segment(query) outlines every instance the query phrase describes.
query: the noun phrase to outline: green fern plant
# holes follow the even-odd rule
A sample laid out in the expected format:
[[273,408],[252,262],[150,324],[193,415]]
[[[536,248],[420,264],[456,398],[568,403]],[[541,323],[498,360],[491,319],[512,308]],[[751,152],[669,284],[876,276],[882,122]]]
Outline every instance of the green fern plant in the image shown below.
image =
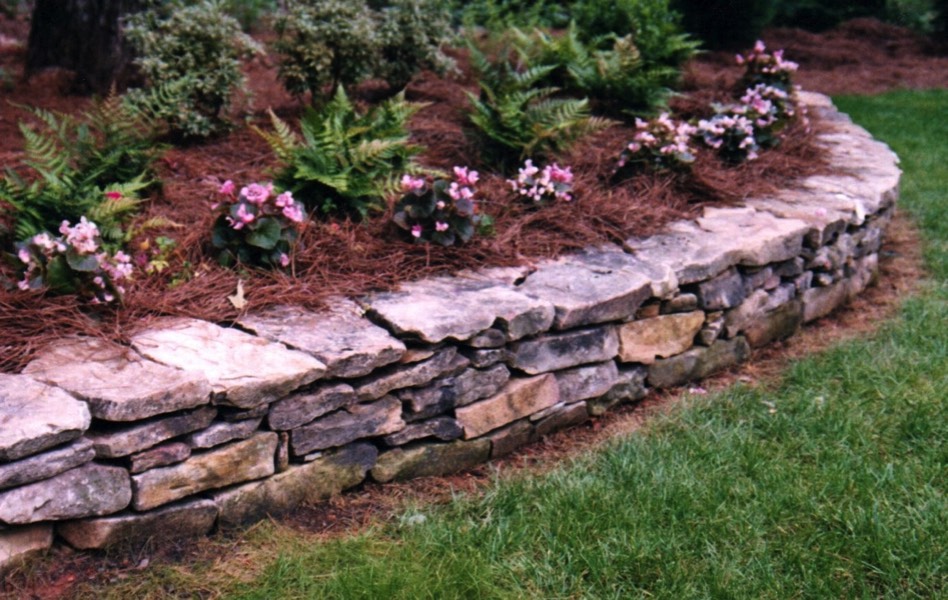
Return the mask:
[[415,173],[422,170],[412,160],[422,149],[409,143],[407,121],[424,105],[405,101],[401,93],[360,115],[342,88],[338,86],[333,99],[320,110],[309,108],[300,121],[301,136],[271,112],[272,132],[256,130],[268,143],[283,166],[274,177],[277,187],[289,190],[310,209],[325,214],[364,217],[384,209],[384,198],[399,189],[398,179],[405,173]]
[[554,65],[535,66],[520,70],[506,58],[491,63],[481,52],[471,49],[472,64],[480,75],[480,96],[467,93],[472,106],[469,117],[475,135],[482,144],[484,159],[505,169],[528,158],[548,158],[567,149],[580,138],[602,130],[612,124],[611,120],[590,116],[588,99],[556,97],[559,87],[541,84],[550,79],[556,69]]
[[0,212],[9,212],[13,222],[13,232],[17,239],[24,239],[43,231],[56,231],[63,219],[74,222],[85,216],[99,224],[103,239],[108,246],[121,244],[123,224],[137,211],[140,193],[152,184],[151,165],[163,148],[152,141],[155,131],[152,118],[123,102],[117,95],[111,95],[78,118],[46,110],[24,107],[40,122],[37,129],[23,122],[18,125],[24,140],[24,159],[19,170],[8,167],[0,181]]
[[597,49],[583,41],[575,24],[571,23],[568,30],[556,36],[543,29],[535,29],[529,34],[517,29],[512,30],[512,44],[521,62],[539,66],[549,66],[553,68],[545,84],[556,86],[573,95],[589,97],[595,111],[612,115],[638,115],[651,112],[664,104],[680,74],[676,68],[659,65],[647,65],[631,34],[623,36],[610,35],[598,42],[606,48]]

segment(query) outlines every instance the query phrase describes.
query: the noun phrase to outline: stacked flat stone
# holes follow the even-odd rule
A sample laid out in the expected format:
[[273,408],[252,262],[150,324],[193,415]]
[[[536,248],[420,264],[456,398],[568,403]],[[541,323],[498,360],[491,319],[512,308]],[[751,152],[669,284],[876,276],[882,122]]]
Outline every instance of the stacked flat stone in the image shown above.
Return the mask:
[[39,354],[20,375],[0,375],[0,565],[59,539],[78,549],[141,543],[150,538],[200,536],[216,528],[240,525],[339,493],[368,479],[382,482],[456,472],[504,455],[555,430],[584,422],[619,404],[643,398],[651,389],[685,385],[748,359],[752,348],[791,336],[803,323],[818,319],[861,292],[876,276],[882,235],[892,215],[900,176],[896,155],[833,109],[826,97],[804,93],[804,100],[829,126],[819,140],[843,175],[809,177],[792,189],[729,208],[708,208],[698,220],[673,223],[663,234],[594,248],[532,268],[489,269],[406,284],[397,291],[335,302],[323,313],[285,306],[245,316],[229,328],[192,319],[171,319],[135,336],[128,347],[94,339],[67,339]]

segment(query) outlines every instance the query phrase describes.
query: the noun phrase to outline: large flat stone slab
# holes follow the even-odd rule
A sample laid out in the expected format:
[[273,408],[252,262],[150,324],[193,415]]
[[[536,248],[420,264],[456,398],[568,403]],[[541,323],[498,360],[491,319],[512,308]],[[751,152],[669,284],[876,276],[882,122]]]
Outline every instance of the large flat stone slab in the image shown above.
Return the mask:
[[549,303],[555,307],[554,328],[561,330],[587,325],[632,318],[641,303],[652,295],[652,280],[645,274],[608,265],[605,256],[598,265],[593,258],[583,262],[578,258],[542,264],[518,289],[523,293]]
[[470,441],[457,441],[446,444],[432,443],[394,449],[381,454],[376,465],[371,472],[373,479],[380,482],[385,482],[431,476],[439,476],[457,472],[472,468],[487,461],[490,455],[491,443],[486,439]]
[[559,388],[555,378],[551,373],[535,377],[511,379],[501,392],[490,398],[456,409],[456,418],[464,430],[464,439],[475,438],[514,421],[554,405],[560,401]]
[[171,466],[152,469],[132,476],[134,491],[133,507],[140,511],[148,510],[200,492],[272,475],[275,471],[275,456],[278,440],[277,434],[272,432],[262,432],[249,439],[229,444],[206,453],[193,455],[184,462]]
[[290,350],[284,346],[234,329],[219,327],[208,322],[192,319],[174,319],[132,337],[132,346],[147,358],[185,371],[202,374],[210,383],[217,402],[243,408],[251,408],[277,400],[298,388],[322,377],[326,369],[324,364],[306,353]]
[[190,411],[124,428],[89,432],[86,437],[93,443],[97,456],[105,458],[117,458],[143,451],[172,438],[208,427],[217,413],[217,408],[206,406]]
[[696,335],[701,329],[705,320],[705,315],[701,310],[682,313],[676,313],[635,321],[621,325],[618,329],[619,341],[619,361],[624,362],[634,362],[651,365],[657,358],[665,358],[683,352],[692,346]]
[[381,367],[399,361],[406,349],[405,345],[387,331],[366,319],[361,308],[353,301],[341,298],[330,299],[328,309],[317,312],[286,306],[272,308],[260,313],[243,316],[236,322],[242,327],[262,337],[311,354],[327,366],[326,378],[352,378],[364,376]]
[[377,437],[394,433],[406,426],[401,416],[402,404],[397,398],[388,396],[369,404],[356,404],[323,417],[291,431],[291,447],[294,455],[303,456],[318,450],[345,445],[361,438]]
[[725,239],[738,242],[742,247],[737,264],[748,266],[763,266],[776,262],[788,260],[800,254],[803,240],[809,229],[808,225],[802,221],[778,217],[768,212],[758,211],[749,207],[708,207],[697,221],[698,226],[704,231],[708,232],[723,243]]
[[459,372],[469,365],[469,360],[458,354],[455,346],[447,346],[430,358],[423,361],[406,365],[398,365],[386,368],[354,384],[355,391],[360,401],[367,401],[380,398],[392,391],[404,388],[422,386],[443,375]]
[[62,473],[52,478],[23,486],[0,493],[0,522],[11,524],[25,524],[43,521],[65,520],[91,516],[99,516],[117,512],[127,507],[131,499],[131,491],[128,472],[121,468],[90,463]]
[[174,504],[144,513],[127,513],[111,516],[64,522],[56,525],[57,534],[73,547],[80,549],[102,549],[120,547],[132,549],[141,546],[150,541],[175,542],[205,535],[212,529],[218,514],[217,505],[212,501],[203,499]]
[[409,291],[379,294],[366,299],[370,315],[399,335],[413,337],[429,343],[438,343],[447,339],[465,341],[494,326],[506,333],[508,339],[516,339],[548,329],[553,318],[553,309],[550,304],[503,286],[496,286],[482,281],[457,279],[443,279],[419,282],[406,286]]
[[48,451],[15,461],[10,463],[0,464],[0,490],[23,485],[50,478],[91,461],[96,456],[91,441],[81,438],[75,441]]
[[560,401],[568,404],[583,400],[599,397],[610,391],[617,381],[619,376],[617,367],[614,361],[607,362],[568,369],[554,373],[559,390]]
[[371,444],[353,444],[337,451],[331,452],[303,465],[292,465],[285,471],[265,480],[245,484],[212,493],[211,497],[220,510],[219,523],[221,527],[232,527],[250,523],[270,515],[278,515],[289,511],[304,503],[311,503],[328,498],[360,483],[365,479],[366,473],[375,463],[379,451]]
[[0,461],[13,461],[39,452],[79,437],[91,424],[91,416],[87,405],[62,390],[39,382],[27,376],[0,374]]
[[197,407],[210,402],[211,386],[202,373],[184,371],[144,359],[130,348],[94,338],[74,338],[61,341],[48,347],[26,366],[23,372],[37,379],[60,387],[87,402],[94,418],[112,421],[133,421],[179,410]]
[[614,326],[608,326],[570,331],[559,334],[550,334],[527,340],[523,340],[512,345],[509,361],[510,366],[532,375],[573,367],[583,364],[600,362],[612,359],[618,352],[619,345],[617,332]]

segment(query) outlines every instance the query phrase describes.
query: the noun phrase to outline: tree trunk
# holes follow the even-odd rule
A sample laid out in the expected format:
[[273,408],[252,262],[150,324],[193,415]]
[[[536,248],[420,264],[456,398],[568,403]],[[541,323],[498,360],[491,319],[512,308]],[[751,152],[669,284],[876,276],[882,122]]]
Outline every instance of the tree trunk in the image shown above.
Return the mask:
[[75,91],[86,93],[106,93],[114,83],[122,84],[130,71],[131,51],[122,34],[120,18],[127,13],[142,10],[146,0],[37,0],[33,11],[27,51],[26,72],[27,76],[47,67],[60,67],[76,72]]

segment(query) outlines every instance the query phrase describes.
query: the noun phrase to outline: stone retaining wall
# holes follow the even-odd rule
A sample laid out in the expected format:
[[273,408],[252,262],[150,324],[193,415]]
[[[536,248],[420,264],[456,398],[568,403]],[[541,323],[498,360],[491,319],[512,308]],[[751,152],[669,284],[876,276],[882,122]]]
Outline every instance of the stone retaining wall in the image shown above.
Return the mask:
[[80,549],[139,543],[149,538],[199,536],[214,529],[247,523],[348,489],[368,478],[383,482],[464,470],[660,388],[682,385],[749,358],[753,348],[788,336],[861,292],[876,276],[882,236],[892,214],[900,176],[895,155],[833,109],[826,97],[805,93],[805,100],[829,125],[821,140],[845,175],[809,177],[793,189],[734,208],[710,208],[695,222],[675,222],[664,234],[591,249],[535,268],[490,269],[406,284],[397,292],[335,302],[330,310],[317,314],[290,307],[245,316],[231,328],[194,320],[172,320],[135,336],[129,348],[91,339],[68,339],[38,355],[20,375],[0,375],[0,564],[60,540]]

